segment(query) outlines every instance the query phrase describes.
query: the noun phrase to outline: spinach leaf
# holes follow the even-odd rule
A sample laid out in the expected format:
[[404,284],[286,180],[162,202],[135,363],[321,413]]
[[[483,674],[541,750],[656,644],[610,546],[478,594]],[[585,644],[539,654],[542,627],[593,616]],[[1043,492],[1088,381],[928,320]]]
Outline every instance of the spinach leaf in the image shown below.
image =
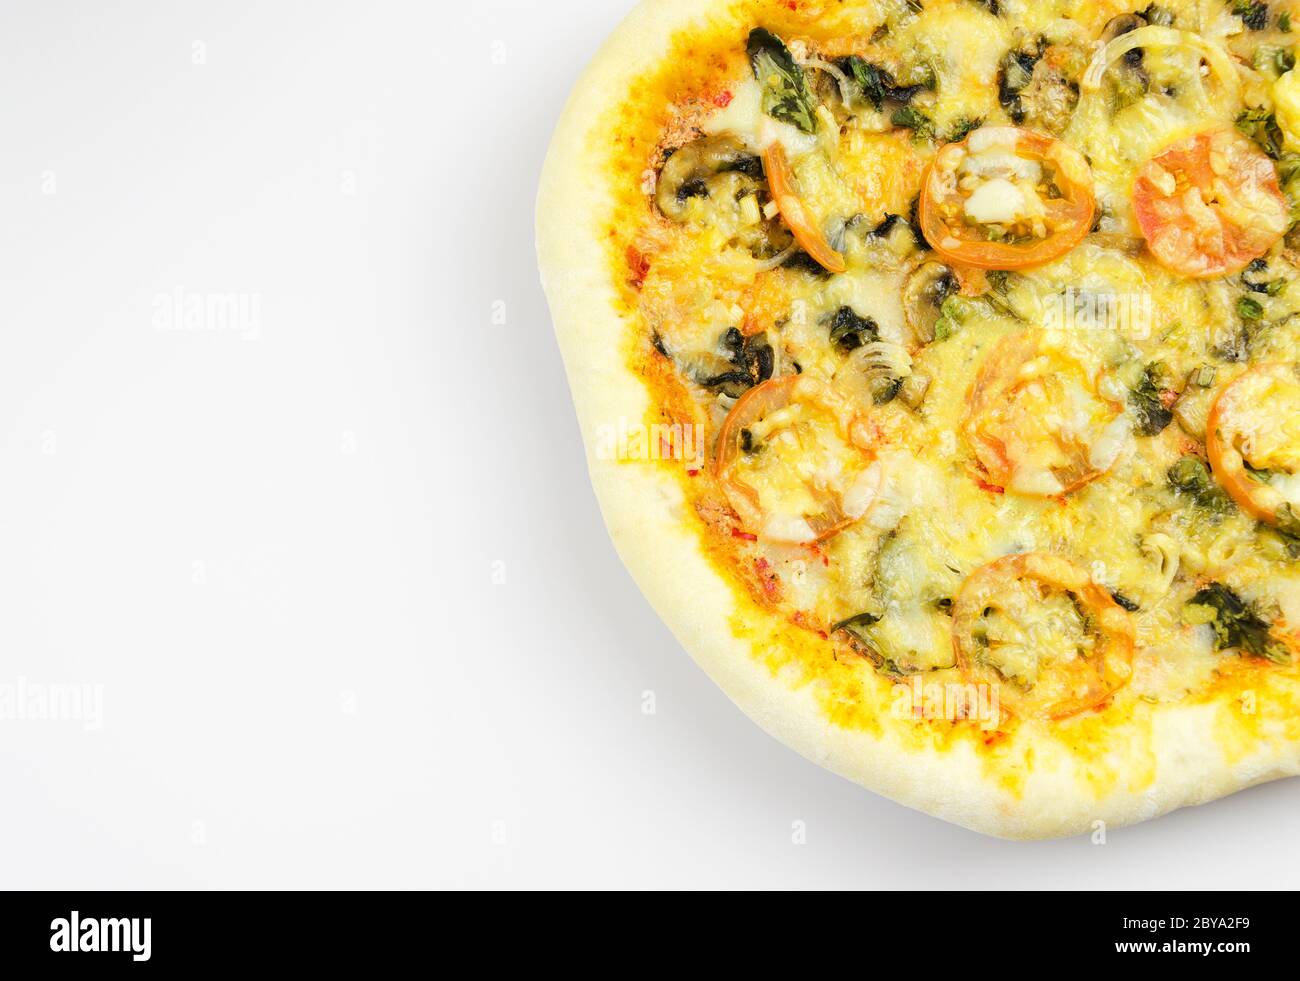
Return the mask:
[[814,134],[817,130],[816,102],[802,70],[795,62],[789,50],[781,39],[766,29],[756,28],[749,34],[747,50],[754,76],[763,86],[763,110],[772,117],[795,126],[804,133]]
[[1127,611],[1132,612],[1137,612],[1140,608],[1140,604],[1118,591],[1112,590],[1111,593],[1113,599],[1118,605]]
[[856,649],[867,656],[877,669],[890,676],[901,677],[904,673],[894,661],[882,653],[877,643],[871,636],[870,627],[879,621],[880,617],[871,613],[861,613],[834,624],[830,629],[831,634],[844,630],[855,643]]
[[957,333],[960,329],[961,324],[980,309],[976,301],[957,295],[950,295],[941,303],[940,314],[934,325],[934,338],[936,342],[945,340]]
[[913,236],[917,249],[924,252],[932,251],[932,247],[926,239],[920,228],[919,219],[919,201],[920,197],[919,193],[912,197],[909,206],[909,211],[907,221],[912,230]]
[[1266,45],[1262,45],[1255,51],[1252,61],[1252,65],[1256,70],[1264,73],[1273,78],[1278,77],[1295,67],[1295,57],[1288,49]]
[[824,280],[830,278],[833,274],[814,259],[805,251],[800,250],[792,255],[781,264],[783,268],[789,269]]
[[1174,413],[1165,405],[1164,394],[1171,389],[1171,379],[1167,368],[1163,362],[1153,362],[1146,367],[1141,382],[1130,394],[1130,401],[1136,410],[1138,418],[1137,433],[1142,436],[1155,436],[1164,430],[1172,421]]
[[1285,537],[1295,540],[1300,540],[1300,515],[1289,502],[1285,502],[1278,507],[1275,516],[1277,530]]
[[936,88],[937,80],[932,69],[926,66],[914,70],[920,73],[922,79],[918,84],[900,85],[889,71],[856,55],[852,55],[840,61],[840,67],[854,78],[862,92],[864,98],[868,100],[876,111],[882,111],[886,103],[908,104],[920,91]]
[[845,65],[861,89],[863,95],[877,111],[881,111],[890,86],[885,79],[892,81],[892,77],[886,71],[858,56],[854,55],[845,60]]
[[1284,138],[1274,114],[1263,107],[1255,107],[1243,111],[1236,119],[1235,123],[1238,130],[1252,139],[1273,159],[1281,158]]
[[1172,12],[1153,3],[1145,9],[1142,14],[1149,24],[1168,27],[1173,26],[1175,18]]
[[966,138],[972,131],[982,126],[984,122],[984,118],[973,118],[963,116],[956,121],[948,137],[948,142],[960,142]]
[[913,130],[914,138],[918,140],[932,138],[934,134],[934,125],[930,118],[923,113],[910,106],[904,106],[895,110],[891,116],[891,123],[895,126]]
[[870,613],[861,613],[842,620],[832,626],[829,631],[833,633],[843,629],[855,634],[862,628],[870,626],[878,622],[880,617]]
[[1196,506],[1215,514],[1223,514],[1233,509],[1234,505],[1225,493],[1214,480],[1206,464],[1196,456],[1184,456],[1170,468],[1167,474],[1167,483],[1176,493],[1189,497]]
[[1257,300],[1250,296],[1242,296],[1239,300],[1236,307],[1238,315],[1242,320],[1249,321],[1259,320],[1262,316],[1263,312],[1263,307]]
[[907,224],[907,221],[897,214],[886,212],[881,221],[872,229],[867,233],[868,237],[875,239],[885,239],[889,237],[900,223]]
[[[1269,266],[1267,260],[1258,257],[1250,263],[1240,276],[1242,283],[1251,292],[1274,296],[1278,295],[1287,285],[1287,280],[1283,278],[1271,280],[1259,277],[1266,276],[1269,272]],[[1244,319],[1255,319],[1255,317],[1244,316]],[[1262,306],[1258,313],[1262,314]],[[1241,313],[1239,303],[1239,314]]]
[[1020,93],[1030,85],[1035,65],[1039,59],[1038,55],[1011,49],[1002,59],[998,74],[999,101],[1017,125],[1024,121],[1026,112]]
[[860,316],[850,307],[846,305],[841,307],[830,317],[830,340],[842,350],[849,351],[879,339],[879,325],[870,317],[864,318]]
[[746,338],[739,329],[732,327],[725,331],[720,342],[720,348],[723,355],[731,365],[731,369],[715,375],[697,379],[701,386],[732,398],[737,398],[754,385],[767,380],[772,376],[775,365],[775,354],[764,332]]
[[1242,19],[1244,26],[1253,31],[1259,31],[1267,28],[1269,19],[1268,3],[1263,0],[1231,0],[1231,12]]
[[1259,616],[1256,610],[1231,589],[1215,581],[1197,593],[1185,606],[1184,615],[1188,622],[1199,624],[1209,624],[1214,631],[1216,650],[1233,649],[1278,663],[1291,663],[1291,656],[1285,645],[1271,636],[1270,625]]

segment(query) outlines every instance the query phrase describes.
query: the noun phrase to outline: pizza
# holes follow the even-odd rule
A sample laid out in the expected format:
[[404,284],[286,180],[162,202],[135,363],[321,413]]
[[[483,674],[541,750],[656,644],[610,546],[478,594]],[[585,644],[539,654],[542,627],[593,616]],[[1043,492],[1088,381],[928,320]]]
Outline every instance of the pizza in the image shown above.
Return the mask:
[[981,832],[1012,838],[1063,836],[1136,822],[1300,771],[1300,76],[1295,67],[1296,4],[1255,0],[703,0],[645,0],[608,41],[570,96],[543,170],[537,215],[540,266],[605,521],[628,569],[686,650],[753,720],[811,760],[892,799]]

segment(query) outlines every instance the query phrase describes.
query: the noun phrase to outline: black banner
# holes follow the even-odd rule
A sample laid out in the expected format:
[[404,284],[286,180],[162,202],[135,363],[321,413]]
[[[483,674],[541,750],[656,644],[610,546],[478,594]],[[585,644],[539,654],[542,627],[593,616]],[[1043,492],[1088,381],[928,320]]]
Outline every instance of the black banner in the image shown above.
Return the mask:
[[535,951],[537,968],[558,956],[584,963],[611,943],[623,943],[637,959],[684,952],[685,942],[713,951],[705,959],[762,964],[775,948],[857,957],[867,969],[881,944],[894,946],[923,970],[932,956],[947,974],[956,965],[1003,969],[1163,962],[1180,969],[1197,960],[1230,970],[1244,958],[1284,956],[1294,946],[1294,919],[1286,896],[1236,893],[882,893],[853,896],[823,894],[661,895],[595,896],[577,893],[542,898],[532,894],[173,892],[163,893],[0,893],[0,956],[7,968],[68,969],[90,975],[272,965],[366,969],[409,964],[413,955],[445,961],[452,951],[473,943],[494,965],[503,954]]

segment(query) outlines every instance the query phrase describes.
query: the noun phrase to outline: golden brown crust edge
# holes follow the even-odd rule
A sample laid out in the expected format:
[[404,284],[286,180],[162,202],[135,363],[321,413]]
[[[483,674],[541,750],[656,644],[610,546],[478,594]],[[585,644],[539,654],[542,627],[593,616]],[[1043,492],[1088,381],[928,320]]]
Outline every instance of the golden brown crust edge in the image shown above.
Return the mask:
[[[1140,736],[1148,741],[1156,773],[1137,790],[1111,789],[1099,796],[1083,765],[1049,727],[1020,727],[1015,738],[1034,741],[1040,765],[1013,790],[991,775],[971,744],[959,742],[942,749],[920,746],[887,717],[879,735],[831,724],[810,686],[794,687],[764,664],[729,626],[738,610],[737,594],[706,556],[679,483],[666,469],[600,459],[595,450],[598,426],[645,419],[650,400],[643,381],[625,362],[624,331],[601,225],[613,205],[599,139],[591,130],[623,101],[629,84],[667,55],[673,34],[706,16],[711,4],[693,0],[643,0],[607,41],[574,88],[555,131],[541,177],[536,216],[539,265],[583,435],[591,478],[613,543],[640,588],[686,650],[739,707],[764,730],[805,757],[881,795],[981,833],[1016,839],[1060,837],[1094,829],[1100,821],[1111,829],[1215,799],[1256,784],[1300,773],[1300,742],[1281,736],[1229,751],[1215,734],[1221,705],[1207,703],[1157,706]],[[1117,747],[1132,735],[1121,725],[1112,733]]]

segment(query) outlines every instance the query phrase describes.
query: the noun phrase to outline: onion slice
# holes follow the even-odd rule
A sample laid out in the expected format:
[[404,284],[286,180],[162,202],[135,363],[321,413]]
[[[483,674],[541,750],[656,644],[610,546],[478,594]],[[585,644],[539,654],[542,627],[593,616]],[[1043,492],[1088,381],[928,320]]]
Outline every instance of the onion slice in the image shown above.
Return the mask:
[[843,105],[847,107],[851,106],[852,92],[852,85],[847,76],[842,70],[832,63],[816,57],[811,57],[796,61],[801,68],[812,68],[823,71],[830,75],[837,84]]
[[1105,73],[1114,62],[1133,49],[1147,47],[1189,47],[1199,50],[1234,100],[1238,97],[1240,90],[1240,79],[1232,61],[1220,46],[1193,33],[1157,25],[1150,25],[1116,37],[1097,51],[1082,78],[1081,85],[1085,90],[1096,90],[1100,85]]

